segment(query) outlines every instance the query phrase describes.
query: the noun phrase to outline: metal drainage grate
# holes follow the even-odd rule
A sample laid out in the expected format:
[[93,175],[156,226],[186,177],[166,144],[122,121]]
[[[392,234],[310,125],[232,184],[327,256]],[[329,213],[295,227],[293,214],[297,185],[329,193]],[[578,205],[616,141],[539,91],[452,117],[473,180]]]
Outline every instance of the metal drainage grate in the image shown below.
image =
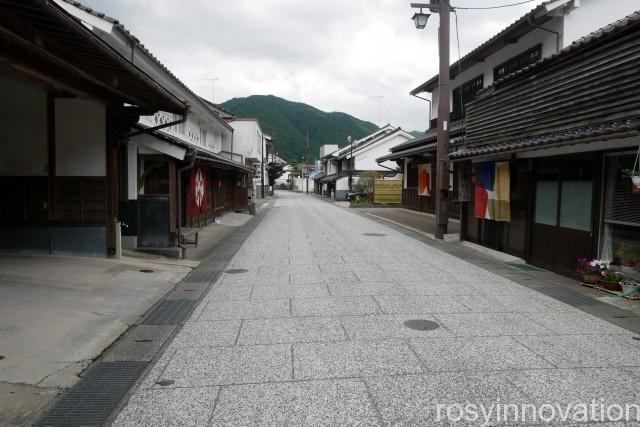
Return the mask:
[[592,298],[584,296],[577,292],[557,286],[544,286],[535,289],[546,295],[554,298],[560,301],[575,307],[596,305],[598,302]]
[[204,282],[208,283],[216,280],[219,274],[219,272],[215,270],[196,269],[189,274],[184,280],[184,282]]
[[234,274],[247,273],[248,271],[247,269],[237,268],[235,269],[231,269],[225,270],[225,273],[230,274]]
[[161,379],[163,380],[156,381],[156,385],[157,384],[164,387],[167,386],[174,384],[175,382],[174,380],[166,379]]
[[363,233],[364,236],[386,236],[386,234],[378,233]]
[[190,314],[195,302],[194,300],[180,299],[174,300],[165,300],[159,303],[143,320],[140,324],[145,325],[176,325],[183,321]]
[[103,362],[98,364],[93,368],[50,409],[35,425],[42,426],[84,426],[103,425],[130,388],[137,380],[147,366],[147,362]]
[[424,319],[410,319],[412,320],[407,320],[403,322],[404,326],[408,328],[421,331],[425,331],[434,330],[441,326],[436,322]]

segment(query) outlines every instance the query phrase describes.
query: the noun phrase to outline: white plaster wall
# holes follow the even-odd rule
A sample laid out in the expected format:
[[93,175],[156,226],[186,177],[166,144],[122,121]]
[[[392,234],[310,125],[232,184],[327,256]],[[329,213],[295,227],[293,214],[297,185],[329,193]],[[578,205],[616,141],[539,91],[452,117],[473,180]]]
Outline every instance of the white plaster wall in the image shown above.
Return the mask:
[[[547,31],[536,29],[519,39],[517,43],[509,45],[499,51],[488,57],[481,63],[476,64],[468,69],[451,81],[450,86],[450,101],[451,111],[453,111],[453,101],[452,96],[453,90],[461,84],[466,82],[482,74],[484,78],[483,84],[485,88],[493,83],[493,69],[497,66],[509,59],[541,43],[542,43],[542,56],[546,57],[556,53],[556,35]],[[556,18],[544,24],[544,27],[562,33],[563,22],[561,18]],[[432,119],[437,117],[438,105],[438,89],[436,88],[432,93],[433,105],[431,115]],[[457,61],[457,55],[452,47],[451,54],[452,61]]]
[[56,176],[106,176],[106,115],[104,106],[92,101],[76,99],[56,99],[55,103],[56,117]]
[[234,129],[234,153],[242,155],[244,159],[248,157],[261,159],[262,147],[262,139],[263,135],[257,122],[253,120],[237,120],[229,123]]
[[398,134],[383,140],[361,150],[354,152],[356,170],[369,170],[384,171],[388,170],[387,168],[396,169],[397,165],[395,161],[387,161],[382,163],[386,168],[381,166],[376,161],[376,159],[385,155],[389,154],[391,148],[402,143],[407,141],[412,138],[402,134]]
[[[336,180],[336,191],[345,190],[349,190],[348,179],[348,177],[343,177]],[[353,183],[354,187],[357,182],[357,177],[353,177]]]
[[46,92],[44,88],[35,83],[17,80],[1,75],[0,80],[0,93],[5,102],[0,103],[0,176],[47,176],[47,157]]
[[640,9],[640,1],[636,0],[580,0],[580,6],[569,13],[565,18],[564,29],[563,46],[567,46],[576,40],[589,34],[597,29],[605,26],[630,14]]

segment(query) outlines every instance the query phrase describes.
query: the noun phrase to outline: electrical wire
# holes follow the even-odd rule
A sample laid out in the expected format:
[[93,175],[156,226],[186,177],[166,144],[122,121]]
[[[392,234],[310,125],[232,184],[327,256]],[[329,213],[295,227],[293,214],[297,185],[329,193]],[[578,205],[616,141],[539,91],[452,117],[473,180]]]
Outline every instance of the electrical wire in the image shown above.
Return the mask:
[[479,7],[465,7],[453,6],[451,5],[447,2],[449,5],[453,10],[457,9],[464,10],[482,10],[497,9],[515,6],[533,2],[537,0],[525,0],[519,2],[508,4],[495,6]]

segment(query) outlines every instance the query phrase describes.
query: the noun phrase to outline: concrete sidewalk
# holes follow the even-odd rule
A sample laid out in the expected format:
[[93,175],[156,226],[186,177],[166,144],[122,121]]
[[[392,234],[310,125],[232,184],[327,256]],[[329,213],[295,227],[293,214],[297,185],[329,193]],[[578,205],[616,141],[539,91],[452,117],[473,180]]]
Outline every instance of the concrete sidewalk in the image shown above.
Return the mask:
[[[312,197],[285,193],[233,257],[227,271],[220,276],[146,376],[140,381],[114,423],[119,426],[158,425],[452,425],[452,420],[436,418],[438,404],[551,404],[591,403],[593,399],[604,404],[636,404],[640,399],[640,342],[634,333],[578,309],[582,301],[563,302],[546,294],[549,286],[535,290],[509,278],[522,278],[514,267],[502,266],[495,273],[488,261],[484,266],[465,260],[463,250],[416,240],[393,228]],[[436,322],[432,330],[409,328],[405,322],[416,319]],[[511,425],[515,423],[490,419],[491,425]],[[539,425],[539,420],[527,420],[517,425]],[[465,425],[483,425],[484,418]]]
[[120,260],[100,258],[32,255],[20,254],[0,254],[0,378],[0,425],[20,425],[44,406],[61,390],[74,384],[83,370],[178,281],[192,269],[187,264],[171,260],[167,262],[124,257]]
[[[400,225],[407,227],[412,230],[423,233],[432,238],[435,238],[435,215],[422,212],[413,211],[405,208],[357,208],[357,211]],[[460,232],[460,225],[458,220],[450,219],[448,227],[448,233],[455,234]]]

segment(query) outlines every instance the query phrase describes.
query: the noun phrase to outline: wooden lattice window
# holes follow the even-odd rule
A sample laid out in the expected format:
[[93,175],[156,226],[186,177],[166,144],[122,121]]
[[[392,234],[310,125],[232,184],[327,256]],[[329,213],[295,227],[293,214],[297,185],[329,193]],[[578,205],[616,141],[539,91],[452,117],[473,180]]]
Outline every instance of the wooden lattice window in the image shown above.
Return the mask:
[[542,58],[542,44],[539,44],[513,57],[494,68],[494,74],[493,79],[496,81],[514,72],[538,61]]

